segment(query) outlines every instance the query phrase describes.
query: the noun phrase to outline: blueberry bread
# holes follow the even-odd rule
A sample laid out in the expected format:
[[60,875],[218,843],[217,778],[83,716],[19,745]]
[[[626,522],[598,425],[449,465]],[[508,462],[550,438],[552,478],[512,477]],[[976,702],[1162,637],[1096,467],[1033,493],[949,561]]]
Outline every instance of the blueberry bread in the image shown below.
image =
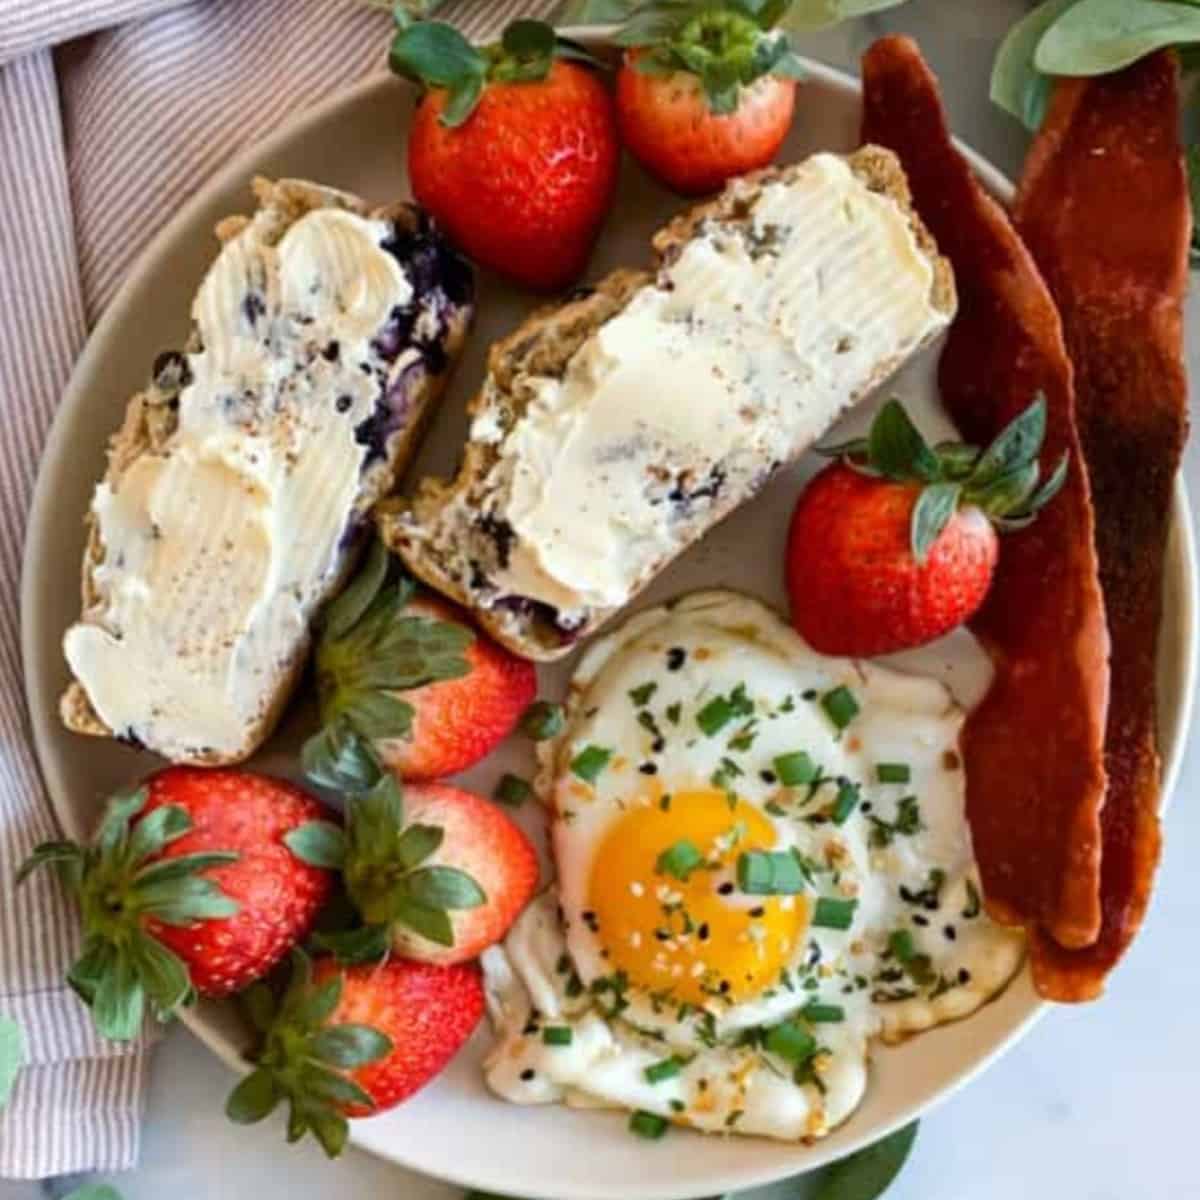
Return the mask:
[[474,304],[472,275],[416,206],[404,204],[374,211],[351,195],[303,182],[258,180],[256,214],[229,218],[216,230],[222,246],[192,305],[193,331],[185,352],[160,355],[149,387],[132,398],[89,510],[81,618],[65,633],[64,650],[73,678],[61,702],[62,721],[73,731],[130,740],[173,761],[212,765],[242,761],[266,740],[305,662],[314,614],[342,583],[369,528],[373,506],[396,485],[466,335]]
[[535,315],[492,349],[460,470],[454,482],[425,481],[412,503],[391,499],[376,512],[381,534],[415,574],[469,608],[499,641],[537,661],[557,659],[634,597],[658,572],[817,440],[847,408],[871,391],[948,325],[956,305],[952,273],[912,208],[903,170],[891,152],[867,146],[847,158],[826,154],[734,181],[719,198],[677,218],[656,236],[652,271],[618,270],[583,297]]

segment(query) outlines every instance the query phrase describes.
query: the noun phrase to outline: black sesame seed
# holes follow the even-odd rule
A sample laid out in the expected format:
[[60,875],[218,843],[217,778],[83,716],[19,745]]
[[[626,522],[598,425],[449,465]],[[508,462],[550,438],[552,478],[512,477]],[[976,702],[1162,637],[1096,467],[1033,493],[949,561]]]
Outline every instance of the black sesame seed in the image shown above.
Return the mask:
[[726,881],[719,885],[717,889],[718,894],[725,896],[732,894],[734,890],[734,886],[732,882]]
[[760,777],[763,782],[769,784],[773,784],[777,782],[777,777],[774,772],[767,770],[762,770],[760,773]]
[[351,396],[347,394],[343,394],[338,396],[335,402],[335,408],[339,413],[343,413],[347,411],[352,407],[353,401]]
[[923,901],[923,906],[927,911],[936,912],[941,907],[937,896],[932,894],[925,897]]
[[762,918],[765,914],[765,909],[761,906],[755,906],[748,911],[751,918]]
[[818,693],[816,689],[806,689],[802,694],[802,698],[807,701],[812,701],[817,699]]
[[654,775],[658,773],[658,765],[652,762],[648,761],[641,764],[638,769],[640,773],[650,776]]
[[723,995],[727,994],[731,989],[731,986],[728,980],[721,980],[718,988],[719,992]]
[[331,340],[321,351],[322,357],[331,362],[338,361],[340,354],[340,343],[336,340]]
[[956,939],[956,928],[952,925],[946,925],[943,931],[946,938],[952,941]]
[[929,919],[919,913],[913,915],[913,923],[924,928],[929,925]]
[[970,981],[971,977],[970,973],[966,968],[961,968],[958,972],[958,983],[965,985]]
[[864,801],[859,807],[859,811],[864,814],[869,813],[872,809],[872,804],[868,801]]
[[710,933],[709,923],[705,922],[698,927],[697,933],[699,940],[703,941],[708,940]]
[[666,661],[667,669],[671,671],[677,671],[682,668],[687,657],[685,649],[681,647],[673,647],[667,651]]
[[654,934],[657,941],[664,942],[670,940],[672,935],[668,930],[660,929],[655,929]]
[[659,754],[665,749],[665,739],[660,736],[655,739],[651,747],[652,753]]
[[535,1071],[530,1068],[526,1068],[520,1074],[520,1079],[525,1082],[532,1081],[535,1077]]

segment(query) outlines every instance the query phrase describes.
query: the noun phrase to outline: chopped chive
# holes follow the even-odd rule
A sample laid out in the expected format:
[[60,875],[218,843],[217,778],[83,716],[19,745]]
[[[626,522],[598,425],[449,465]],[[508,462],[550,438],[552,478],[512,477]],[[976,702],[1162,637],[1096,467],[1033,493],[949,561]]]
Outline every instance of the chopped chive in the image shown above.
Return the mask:
[[530,784],[525,779],[510,773],[504,773],[493,792],[493,798],[498,802],[505,805],[515,807],[519,806],[533,795],[533,790]]
[[541,741],[557,736],[565,726],[565,712],[561,704],[540,700],[531,704],[525,711],[520,721],[520,731],[531,739]]
[[821,696],[821,705],[826,714],[838,730],[844,730],[859,713],[860,707],[853,693],[846,686],[840,686]]
[[740,855],[737,862],[737,875],[739,890],[748,895],[793,895],[803,892],[805,887],[804,874],[801,865],[793,855],[787,852],[747,851]]
[[628,694],[634,705],[640,708],[646,705],[657,689],[658,683],[651,681],[630,690]]
[[588,783],[593,783],[608,764],[613,755],[613,750],[595,745],[588,745],[570,762],[570,769],[576,776]]
[[913,958],[916,952],[914,941],[911,932],[906,929],[899,929],[892,932],[889,938],[889,948],[894,956],[902,963],[907,963]]
[[771,815],[778,817],[782,817],[787,815],[787,810],[773,799],[764,803],[764,810]]
[[671,807],[672,797],[670,793],[664,793],[659,800],[659,807],[660,811],[666,812],[670,810]]
[[858,899],[844,899],[821,897],[816,902],[811,922],[812,926],[840,930],[850,929],[857,907]]
[[667,1118],[642,1110],[638,1110],[632,1114],[629,1123],[629,1128],[631,1132],[640,1137],[653,1140],[659,1139],[666,1133],[668,1126]]
[[860,798],[859,788],[855,783],[847,782],[840,786],[831,814],[833,822],[837,825],[843,825],[858,805]]
[[708,736],[713,736],[723,728],[733,717],[733,710],[728,700],[722,696],[717,696],[707,703],[697,714],[696,720],[702,731]]
[[790,694],[788,694],[778,708],[780,713],[792,713],[795,709],[795,698]]
[[877,780],[881,783],[908,783],[911,778],[911,770],[908,764],[891,762],[877,763],[876,770]]
[[777,756],[773,761],[773,769],[779,780],[785,786],[790,787],[813,782],[817,778],[818,769],[808,754],[802,750]]
[[811,1023],[835,1023],[843,1021],[845,1015],[843,1007],[839,1005],[821,1003],[814,1001],[806,1005],[802,1011],[803,1017]]
[[730,741],[728,745],[731,750],[742,752],[750,750],[757,735],[757,719],[750,719]]
[[816,1049],[816,1042],[811,1034],[793,1021],[785,1020],[767,1031],[764,1044],[766,1049],[789,1063],[795,1064],[807,1060]]
[[665,710],[666,719],[676,726],[680,721],[682,706],[678,701],[670,705]]
[[978,916],[982,907],[981,897],[977,888],[972,880],[968,878],[964,881],[968,899],[966,905],[962,911],[962,919],[972,919]]
[[686,881],[691,872],[701,865],[705,859],[694,843],[686,839],[681,839],[660,854],[656,861],[656,869],[659,873],[668,874],[682,881]]
[[682,1062],[677,1058],[673,1056],[657,1062],[645,1068],[643,1074],[647,1082],[654,1084],[673,1078],[679,1075],[682,1069]]
[[566,1026],[545,1026],[542,1032],[542,1040],[544,1044],[552,1046],[569,1046],[573,1040],[573,1032],[571,1028]]

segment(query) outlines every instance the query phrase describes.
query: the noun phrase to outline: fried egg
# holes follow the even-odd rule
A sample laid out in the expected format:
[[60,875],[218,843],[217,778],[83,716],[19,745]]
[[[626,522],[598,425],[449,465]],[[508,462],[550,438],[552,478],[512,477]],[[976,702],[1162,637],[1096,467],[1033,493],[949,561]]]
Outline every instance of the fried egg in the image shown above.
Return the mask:
[[872,1039],[894,1040],[968,1014],[1001,989],[1021,964],[1022,937],[991,922],[983,911],[964,813],[964,780],[956,745],[963,714],[942,683],[867,663],[817,655],[768,607],[733,592],[704,592],[641,614],[586,652],[572,681],[566,728],[546,752],[540,790],[549,804],[557,882],[522,915],[506,941],[483,957],[489,1004],[499,1038],[484,1067],[492,1090],[514,1102],[616,1107],[699,1129],[798,1139],[819,1138],[850,1115],[864,1095]]

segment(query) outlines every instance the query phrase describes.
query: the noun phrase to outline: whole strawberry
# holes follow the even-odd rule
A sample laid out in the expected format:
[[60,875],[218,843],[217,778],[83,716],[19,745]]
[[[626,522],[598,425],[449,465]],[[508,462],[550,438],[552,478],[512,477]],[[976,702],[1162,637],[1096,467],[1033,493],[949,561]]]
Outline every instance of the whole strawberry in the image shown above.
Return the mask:
[[731,177],[764,166],[774,159],[792,123],[797,80],[803,72],[785,33],[772,27],[789,5],[732,0],[722,4],[706,0],[665,0],[639,6],[614,40],[628,48],[616,80],[617,123],[623,143],[648,170],[674,190],[688,195],[716,191]]
[[285,1099],[288,1103],[287,1141],[295,1142],[311,1131],[330,1158],[340,1155],[348,1136],[347,1118],[369,1115],[396,1106],[438,1075],[479,1024],[484,1008],[483,988],[474,966],[439,967],[396,959],[376,966],[343,967],[326,957],[313,964],[301,951],[295,951],[290,983],[279,1001],[265,984],[258,985],[246,995],[246,1007],[263,1040],[254,1070],[237,1085],[226,1103],[227,1116],[243,1125],[263,1120]]
[[476,49],[448,24],[410,19],[401,14],[390,57],[391,69],[427,88],[416,110],[408,145],[408,167],[414,195],[465,252],[481,263],[535,289],[559,289],[581,275],[613,197],[620,154],[611,98],[581,49],[557,38],[549,25],[525,19],[509,24],[499,44]]
[[172,767],[152,775],[141,789],[114,795],[89,847],[63,841],[39,845],[18,873],[18,883],[38,866],[50,863],[81,904],[84,939],[81,953],[67,979],[91,1009],[97,1028],[106,1037],[123,1041],[137,1034],[147,1002],[161,1020],[199,995],[218,997],[240,990],[269,971],[308,931],[331,890],[332,873],[300,860],[284,842],[298,828],[323,816],[325,810],[304,791],[286,782],[241,771]]
[[426,962],[448,964],[470,960],[503,937],[536,890],[539,868],[536,851],[527,837],[500,808],[474,793],[442,784],[413,785],[403,793],[393,777],[383,774],[372,789],[347,800],[345,829],[327,821],[314,821],[289,836],[289,847],[311,863],[341,869],[347,897],[361,918],[361,928],[317,935],[319,943],[345,961],[373,961],[393,952]]
[[[419,592],[408,577],[388,578],[390,559],[383,545],[375,542],[358,577],[325,614],[315,656],[318,696],[324,730],[305,747],[305,769],[317,783],[340,790],[359,791],[373,784],[378,763],[407,779],[426,780],[456,774],[484,758],[512,732],[536,692],[535,668],[474,631],[466,615],[444,601]],[[354,767],[351,756],[369,748],[371,760]]]
[[931,642],[967,621],[984,602],[999,554],[997,532],[1024,528],[1060,489],[1066,477],[1067,461],[1062,458],[1045,482],[1040,482],[1039,455],[1045,431],[1045,402],[1040,396],[984,450],[951,442],[930,448],[897,401],[889,401],[876,417],[868,437],[834,449],[842,460],[819,473],[801,494],[790,525],[786,569],[793,625],[812,647],[826,654],[863,657],[893,652]]

